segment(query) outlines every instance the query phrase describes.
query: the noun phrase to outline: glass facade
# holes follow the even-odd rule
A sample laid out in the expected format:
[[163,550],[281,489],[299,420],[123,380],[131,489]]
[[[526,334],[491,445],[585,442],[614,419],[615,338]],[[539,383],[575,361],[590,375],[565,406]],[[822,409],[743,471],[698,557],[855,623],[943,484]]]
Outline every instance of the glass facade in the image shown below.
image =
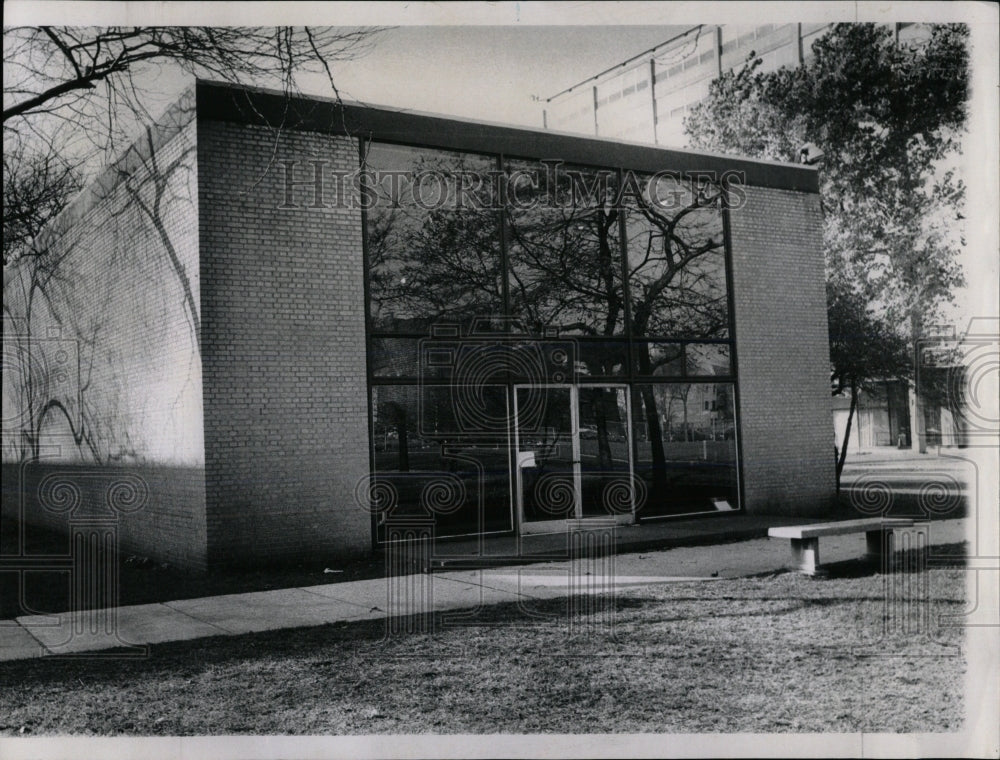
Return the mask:
[[[372,328],[377,331],[425,333],[429,325],[450,319],[461,321],[486,313],[501,313],[503,272],[500,256],[499,222],[488,174],[494,165],[487,157],[372,143],[366,160],[369,167],[377,168],[377,181],[371,185],[373,210],[367,216],[367,246]],[[473,187],[473,177],[487,180]]]
[[714,185],[683,182],[676,178],[637,175],[640,192],[627,199],[624,208],[627,236],[628,282],[631,301],[632,337],[727,338],[729,318],[725,271],[725,243],[721,210],[722,190]]
[[505,214],[506,224],[511,315],[534,332],[553,327],[563,335],[618,336],[624,334],[624,299],[618,213],[612,206],[617,187],[617,173],[583,168],[552,168],[533,162],[513,161],[506,164],[507,174],[515,179],[513,202]]
[[376,534],[383,541],[385,520],[398,517],[432,521],[438,536],[501,532],[602,515],[632,520],[739,508],[735,383],[732,353],[723,190],[714,183],[661,172],[655,176],[622,169],[411,147],[372,141],[364,145],[368,344]]

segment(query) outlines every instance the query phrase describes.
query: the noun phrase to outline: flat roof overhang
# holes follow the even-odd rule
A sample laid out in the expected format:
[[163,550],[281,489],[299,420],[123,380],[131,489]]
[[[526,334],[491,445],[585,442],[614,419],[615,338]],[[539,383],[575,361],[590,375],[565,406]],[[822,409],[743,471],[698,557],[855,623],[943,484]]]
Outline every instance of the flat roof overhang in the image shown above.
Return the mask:
[[469,120],[310,96],[291,96],[279,91],[198,80],[196,88],[198,118],[304,131],[348,135],[369,139],[434,148],[501,155],[514,158],[557,159],[568,163],[645,172],[672,171],[694,176],[699,174],[720,177],[727,173],[740,173],[744,184],[818,194],[818,171],[812,166],[661,147]]

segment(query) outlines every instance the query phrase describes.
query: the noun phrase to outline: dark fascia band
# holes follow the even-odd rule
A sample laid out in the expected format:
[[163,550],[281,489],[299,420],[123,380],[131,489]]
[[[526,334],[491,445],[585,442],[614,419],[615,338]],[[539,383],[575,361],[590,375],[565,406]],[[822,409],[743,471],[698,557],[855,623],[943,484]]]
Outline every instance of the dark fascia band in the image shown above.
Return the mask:
[[289,96],[278,91],[199,81],[197,85],[197,111],[199,119],[231,122],[303,131],[337,134],[417,146],[530,159],[559,159],[567,163],[644,172],[670,171],[690,175],[705,173],[720,177],[727,173],[741,173],[744,184],[811,193],[818,193],[818,173],[813,167],[683,150],[668,149],[540,130],[506,126],[311,97]]

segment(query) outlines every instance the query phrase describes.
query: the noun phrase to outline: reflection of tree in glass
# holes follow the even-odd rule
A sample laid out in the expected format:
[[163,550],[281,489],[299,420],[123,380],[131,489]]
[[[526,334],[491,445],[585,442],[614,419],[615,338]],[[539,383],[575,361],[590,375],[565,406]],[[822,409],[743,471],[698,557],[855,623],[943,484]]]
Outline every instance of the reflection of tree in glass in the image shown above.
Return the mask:
[[[631,203],[626,216],[629,283],[632,307],[632,333],[634,337],[649,336],[720,338],[729,336],[723,229],[721,211],[722,191],[719,186],[706,183],[682,183],[674,178],[641,181],[642,192],[630,196]],[[650,499],[664,499],[667,491],[666,463],[661,426],[652,385],[641,385],[640,390],[650,442],[653,478]],[[649,343],[639,341],[633,344],[638,374],[652,376],[659,367],[677,358],[676,351],[664,350],[652,356]],[[683,395],[685,415],[684,426],[687,437],[686,398],[690,386],[676,386]]]
[[652,183],[646,178],[640,181],[642,193],[627,195],[626,224],[628,239],[628,274],[632,308],[632,336],[659,336],[701,338],[727,338],[728,319],[725,280],[724,242],[721,211],[722,191],[719,186],[704,182],[695,185],[662,176]]
[[592,428],[597,447],[597,470],[608,472],[614,468],[611,446],[611,435],[616,435],[622,438],[628,413],[624,407],[624,395],[619,388],[581,388],[579,392],[580,398],[580,418],[592,424]]
[[368,169],[407,173],[394,178],[380,174],[380,182],[373,188],[377,197],[367,216],[368,256],[373,325],[375,329],[423,332],[436,321],[467,322],[475,317],[502,313],[502,277],[498,222],[488,172],[494,167],[488,158],[426,150],[374,145],[367,158]]
[[511,312],[536,329],[558,327],[561,333],[595,336],[621,335],[624,330],[624,299],[618,228],[620,210],[613,205],[617,184],[616,174],[607,171],[570,169],[553,172],[544,170],[537,164],[514,162],[510,168],[515,203],[507,211],[509,244]]
[[[424,333],[434,321],[467,322],[476,316],[502,314],[504,285],[501,233],[507,249],[509,316],[534,332],[556,327],[562,335],[617,339],[631,332],[636,373],[647,377],[676,375],[683,361],[684,343],[648,343],[645,338],[724,340],[729,337],[721,186],[710,183],[625,174],[626,187],[619,188],[617,171],[563,167],[554,172],[540,162],[508,161],[506,195],[500,199],[490,178],[491,158],[374,144],[367,158],[368,168],[411,172],[394,180],[382,175],[376,188],[378,199],[367,218],[372,318],[375,329]],[[637,385],[651,449],[654,478],[651,499],[667,493],[661,416],[650,384]],[[625,358],[618,344],[583,341],[580,354],[590,376],[613,376]],[[611,459],[605,424],[597,424],[599,458]],[[504,200],[502,231],[495,211]],[[631,312],[626,311],[625,287],[629,288]],[[595,417],[605,413],[601,403],[594,406]]]
[[689,384],[671,384],[668,388],[668,404],[665,416],[668,428],[667,433],[670,440],[675,440],[676,432],[672,429],[674,421],[673,409],[672,409],[674,401],[678,401],[682,404],[683,415],[681,423],[681,434],[684,441],[691,440],[691,432],[688,420],[688,399],[692,386]]

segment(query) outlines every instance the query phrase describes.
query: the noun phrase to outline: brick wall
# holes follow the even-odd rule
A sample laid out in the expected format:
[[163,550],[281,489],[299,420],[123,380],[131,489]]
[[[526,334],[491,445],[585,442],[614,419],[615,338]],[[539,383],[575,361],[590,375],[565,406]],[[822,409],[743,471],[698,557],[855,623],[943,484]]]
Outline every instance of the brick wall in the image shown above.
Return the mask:
[[[17,554],[18,538],[5,532],[14,530],[18,522],[26,522],[69,534],[73,525],[98,519],[113,521],[119,547],[124,557],[135,554],[191,570],[205,570],[204,471],[201,467],[142,464],[92,466],[73,462],[35,464],[5,463],[3,467],[4,492],[1,531],[6,554]],[[22,549],[29,557],[37,551],[30,540]]]
[[[102,503],[104,485],[134,473],[149,496],[141,509],[120,519],[124,550],[191,567],[204,566],[206,541],[204,513],[201,369],[197,333],[199,291],[196,209],[197,175],[192,95],[179,102],[157,127],[150,128],[122,158],[102,173],[36,241],[38,253],[5,270],[3,455],[5,463],[30,461],[37,453],[39,472],[62,472],[71,488],[84,495],[84,508]],[[5,479],[3,513],[8,518],[24,507],[23,520],[62,528],[74,515],[40,508],[30,478]],[[24,433],[37,439],[37,451]]]
[[253,563],[302,557],[337,559],[370,551],[370,516],[354,499],[355,486],[368,474],[368,443],[361,213],[356,207],[310,208],[312,188],[297,188],[294,197],[298,209],[278,209],[285,199],[283,160],[299,161],[297,179],[310,180],[313,160],[326,161],[325,170],[355,171],[359,161],[354,139],[204,120],[199,125],[198,147],[202,286],[208,546],[211,563]]
[[[208,119],[192,122],[190,98],[72,206],[44,241],[53,256],[6,270],[3,297],[18,319],[4,319],[4,462],[23,461],[23,411],[36,414],[53,398],[61,406],[42,427],[40,465],[13,491],[5,477],[3,511],[6,517],[34,501],[23,498],[47,473],[68,473],[90,504],[98,504],[115,482],[137,476],[148,494],[141,510],[122,518],[122,548],[193,568],[320,557],[333,562],[370,551],[370,518],[354,494],[369,472],[361,212],[337,197],[318,209],[312,181],[318,160],[331,190],[333,172],[351,173],[358,164],[357,143],[351,138],[250,126]],[[816,194],[746,187],[747,205],[730,213],[745,505],[749,512],[817,514],[830,505],[834,485],[819,198]],[[29,310],[24,295],[45,260],[45,294]],[[25,519],[63,526],[70,516],[36,508]],[[287,209],[286,161],[296,161],[293,206]]]
[[746,511],[802,516],[820,514],[830,507],[835,489],[832,426],[829,384],[829,353],[822,240],[822,222],[819,195],[757,187],[746,187],[746,205],[730,213],[733,266],[733,291],[740,399],[741,441]]

